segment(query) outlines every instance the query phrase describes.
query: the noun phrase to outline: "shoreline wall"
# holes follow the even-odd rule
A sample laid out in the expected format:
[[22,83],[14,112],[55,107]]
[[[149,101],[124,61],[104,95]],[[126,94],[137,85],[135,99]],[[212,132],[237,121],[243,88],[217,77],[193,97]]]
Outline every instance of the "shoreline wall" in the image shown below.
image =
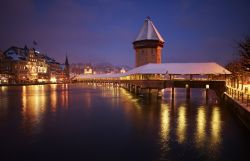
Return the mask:
[[250,112],[242,106],[244,106],[245,105],[241,105],[238,101],[235,100],[225,93],[224,92],[223,98],[224,102],[223,100],[224,105],[228,106],[235,114],[240,120],[247,128],[249,131],[250,129]]

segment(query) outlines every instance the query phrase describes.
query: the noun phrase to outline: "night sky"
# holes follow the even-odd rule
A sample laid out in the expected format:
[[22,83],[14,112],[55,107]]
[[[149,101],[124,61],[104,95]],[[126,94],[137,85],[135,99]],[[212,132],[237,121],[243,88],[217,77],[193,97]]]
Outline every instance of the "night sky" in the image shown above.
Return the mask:
[[[166,41],[163,51],[163,62],[208,62],[215,61],[223,65],[236,57],[236,42],[242,39],[247,35],[250,35],[250,0],[135,0],[1,0],[0,5],[0,49],[4,51],[11,46],[24,47],[25,43],[29,47],[34,47],[38,50],[56,59],[60,62],[64,62],[66,53],[68,54],[70,63],[90,62],[94,63],[101,62],[107,62],[116,65],[127,65],[134,66],[134,52],[132,44],[144,22],[145,18],[150,16],[156,27]],[[35,47],[33,44],[33,39],[38,43]]]

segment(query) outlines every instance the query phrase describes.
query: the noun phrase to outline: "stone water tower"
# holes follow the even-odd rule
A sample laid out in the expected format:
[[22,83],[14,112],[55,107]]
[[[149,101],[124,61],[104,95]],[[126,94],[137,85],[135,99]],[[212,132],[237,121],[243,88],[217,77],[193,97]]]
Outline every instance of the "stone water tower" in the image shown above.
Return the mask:
[[146,17],[148,18],[145,20],[143,25],[139,33],[139,34],[133,44],[135,51],[135,67],[137,67],[150,63],[155,63],[160,64],[161,62],[162,53],[161,52],[164,44],[164,40],[154,25],[150,17]]

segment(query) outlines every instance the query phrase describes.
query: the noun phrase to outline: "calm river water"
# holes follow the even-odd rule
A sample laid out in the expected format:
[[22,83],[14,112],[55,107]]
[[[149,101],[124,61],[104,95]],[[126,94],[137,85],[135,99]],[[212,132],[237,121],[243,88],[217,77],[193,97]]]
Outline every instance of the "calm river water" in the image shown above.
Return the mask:
[[12,87],[0,87],[0,160],[4,161],[8,160],[59,161],[67,160],[72,161],[76,160],[87,161],[178,161],[218,161],[228,160],[237,161],[246,161],[250,159],[250,134],[229,109],[229,107],[224,107],[216,103],[216,98],[211,97],[206,104],[204,91],[200,89],[192,90],[190,102],[185,100],[185,90],[181,89],[176,89],[176,94],[174,100],[171,99],[171,92],[167,90],[163,94],[164,99],[148,98],[144,98],[132,95],[124,89],[110,86],[90,86],[82,84],[57,85],[43,85]]

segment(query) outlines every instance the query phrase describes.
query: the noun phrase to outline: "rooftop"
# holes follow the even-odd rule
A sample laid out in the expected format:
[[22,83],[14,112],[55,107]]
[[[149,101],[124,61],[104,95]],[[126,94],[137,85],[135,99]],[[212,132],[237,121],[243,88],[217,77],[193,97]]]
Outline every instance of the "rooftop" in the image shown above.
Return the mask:
[[173,63],[153,64],[147,64],[133,69],[128,71],[128,72],[120,74],[105,74],[87,75],[89,76],[83,75],[79,75],[78,78],[117,78],[125,76],[133,75],[138,74],[162,74],[183,75],[190,75],[188,74],[195,75],[211,75],[209,74],[217,75],[221,74],[223,75],[230,74],[232,73],[220,65],[214,62],[207,62],[205,63]]
[[172,63],[152,64],[147,64],[133,69],[127,72],[127,75],[138,74],[177,74],[175,75],[182,74],[201,74],[205,75],[212,74],[232,74],[229,71],[220,65],[214,62],[208,62],[204,63]]
[[149,18],[151,17],[147,17],[147,19],[145,20],[143,25],[135,41],[148,40],[157,40],[163,42],[164,42],[164,40],[154,25],[151,19]]

